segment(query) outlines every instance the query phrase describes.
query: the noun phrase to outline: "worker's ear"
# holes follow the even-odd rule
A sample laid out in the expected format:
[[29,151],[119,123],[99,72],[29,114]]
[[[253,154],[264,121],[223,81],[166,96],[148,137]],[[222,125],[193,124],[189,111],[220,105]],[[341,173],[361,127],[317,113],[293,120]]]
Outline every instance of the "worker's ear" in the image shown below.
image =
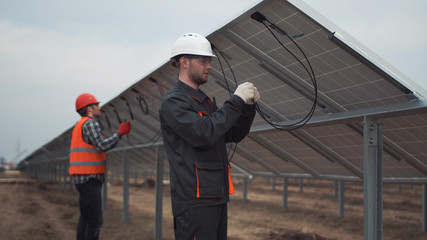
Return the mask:
[[180,62],[180,66],[184,68],[188,68],[189,60],[189,59],[185,57],[181,57],[179,60]]
[[93,112],[93,105],[89,105],[91,106],[88,106],[86,110],[86,114],[89,115]]

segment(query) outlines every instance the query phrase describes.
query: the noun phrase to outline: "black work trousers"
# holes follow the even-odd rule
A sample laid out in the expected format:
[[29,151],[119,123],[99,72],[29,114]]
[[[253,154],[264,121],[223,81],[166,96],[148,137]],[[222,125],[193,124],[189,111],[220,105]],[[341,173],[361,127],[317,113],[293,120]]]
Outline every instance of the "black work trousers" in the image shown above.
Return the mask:
[[77,229],[77,240],[98,240],[99,238],[100,229],[103,223],[102,210],[102,199],[101,195],[102,187],[102,182],[94,178],[90,178],[89,181],[82,184],[76,184],[75,186],[79,194],[80,216]]
[[174,224],[175,240],[227,240],[227,203],[224,204],[206,207],[194,208],[184,212],[180,215],[174,217]]

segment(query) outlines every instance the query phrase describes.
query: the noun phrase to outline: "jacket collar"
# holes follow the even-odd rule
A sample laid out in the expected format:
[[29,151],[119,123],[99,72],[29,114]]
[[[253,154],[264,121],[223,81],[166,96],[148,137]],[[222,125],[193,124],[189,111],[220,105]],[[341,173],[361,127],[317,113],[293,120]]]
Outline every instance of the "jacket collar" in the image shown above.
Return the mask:
[[199,89],[200,90],[195,90],[195,89],[191,87],[179,80],[178,79],[177,86],[178,88],[183,90],[183,91],[191,96],[191,97],[200,102],[203,102],[207,98],[210,103],[210,100],[206,94],[202,91]]

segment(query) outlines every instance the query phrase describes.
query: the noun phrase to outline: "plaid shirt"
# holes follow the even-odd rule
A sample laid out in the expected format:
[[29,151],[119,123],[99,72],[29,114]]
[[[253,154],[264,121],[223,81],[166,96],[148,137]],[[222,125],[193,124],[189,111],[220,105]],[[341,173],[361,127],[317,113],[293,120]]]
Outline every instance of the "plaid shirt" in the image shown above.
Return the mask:
[[[93,145],[96,149],[100,151],[105,152],[109,150],[115,146],[119,141],[121,139],[121,135],[116,131],[110,138],[104,138],[101,133],[100,125],[94,120],[90,119],[85,122],[82,127],[82,136],[84,141],[89,144]],[[98,181],[104,182],[104,174],[91,174],[89,175],[75,174],[71,175],[71,179],[72,183],[77,184],[81,184],[87,182],[90,178],[94,178],[100,180]]]

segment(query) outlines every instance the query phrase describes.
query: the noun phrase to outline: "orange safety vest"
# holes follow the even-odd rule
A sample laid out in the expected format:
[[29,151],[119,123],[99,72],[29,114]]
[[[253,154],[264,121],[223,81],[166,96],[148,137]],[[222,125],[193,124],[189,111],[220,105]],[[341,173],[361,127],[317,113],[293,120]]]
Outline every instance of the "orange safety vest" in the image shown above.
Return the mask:
[[72,135],[70,154],[70,166],[69,171],[70,175],[77,174],[104,174],[105,170],[105,153],[98,150],[92,145],[89,144],[84,141],[82,135],[82,127],[85,122],[92,118],[86,117],[82,117],[78,123],[75,126],[73,130]]

